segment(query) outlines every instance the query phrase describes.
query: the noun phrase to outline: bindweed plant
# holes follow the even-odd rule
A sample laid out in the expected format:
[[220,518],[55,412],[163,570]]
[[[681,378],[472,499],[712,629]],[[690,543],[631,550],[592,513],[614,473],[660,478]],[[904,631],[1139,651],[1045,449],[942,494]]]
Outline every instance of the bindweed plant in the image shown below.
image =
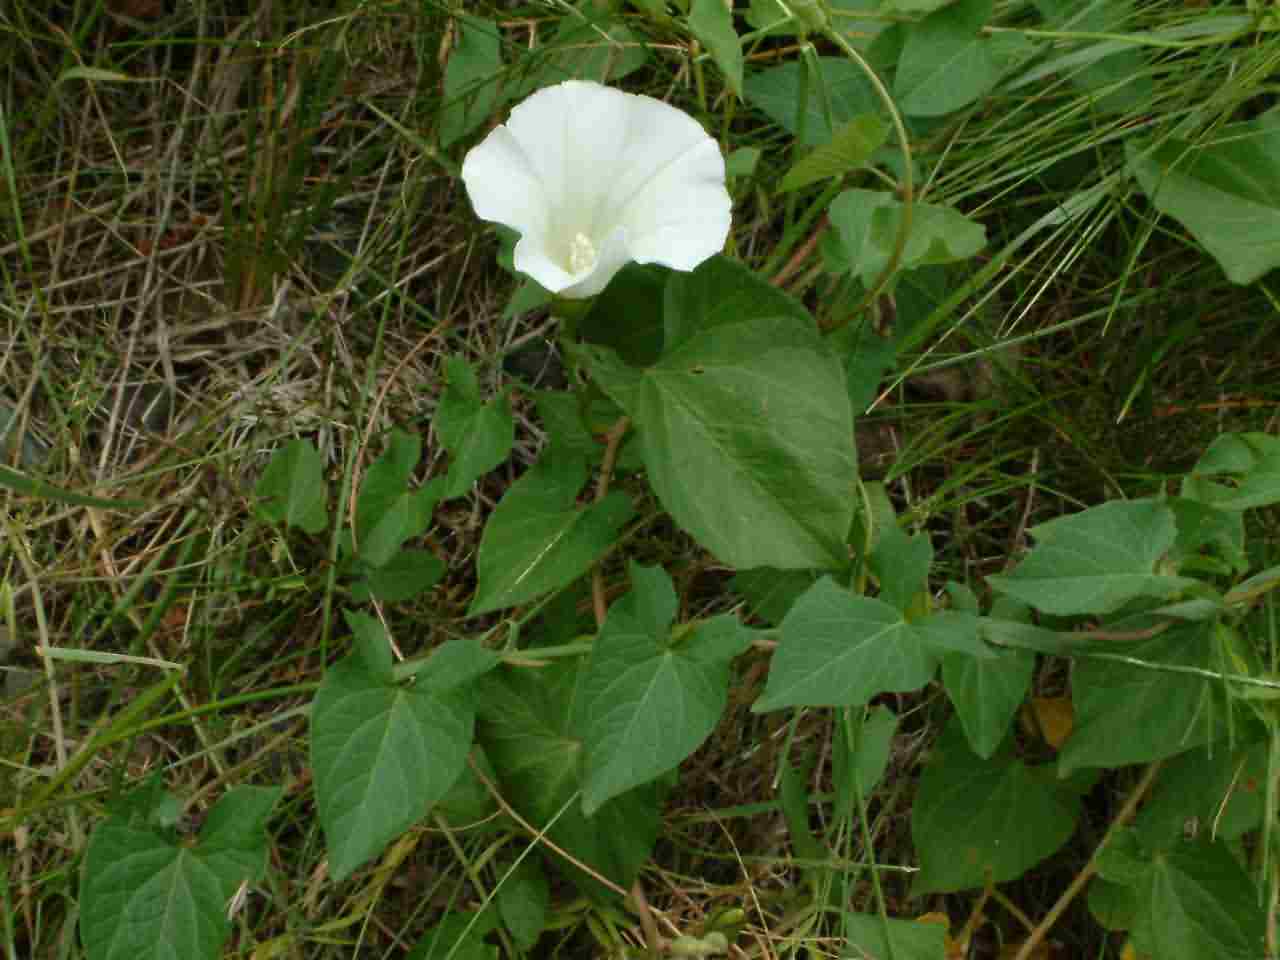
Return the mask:
[[[279,444],[252,489],[254,519],[276,533],[281,565],[295,549],[324,555],[325,668],[308,706],[310,781],[229,788],[212,804],[194,840],[177,836],[182,805],[157,777],[116,785],[112,809],[88,837],[79,890],[79,933],[88,958],[219,957],[250,889],[272,885],[268,830],[278,804],[314,802],[327,866],[312,882],[339,885],[363,870],[385,885],[428,823],[498,878],[480,902],[447,903],[409,957],[519,956],[544,949],[554,930],[585,925],[602,949],[621,949],[634,925],[651,955],[744,955],[749,900],[688,927],[648,905],[645,868],[664,839],[664,805],[689,760],[739,703],[778,719],[769,790],[806,883],[787,912],[788,936],[835,939],[841,956],[910,960],[962,956],[995,908],[1019,920],[1000,956],[1043,957],[1059,921],[1081,902],[1128,956],[1171,960],[1276,956],[1280,685],[1273,597],[1280,575],[1246,537],[1250,521],[1280,503],[1280,439],[1264,431],[1222,433],[1178,476],[1018,530],[1020,552],[987,576],[940,578],[934,531],[860,467],[855,422],[882,398],[887,376],[975,304],[1011,260],[1065,230],[1092,230],[1123,186],[1152,210],[1140,248],[1159,230],[1185,230],[1233,284],[1254,284],[1280,263],[1280,113],[1249,103],[1209,103],[1161,122],[1129,122],[1148,55],[1175,71],[1180,54],[1210,44],[1275,67],[1275,18],[1261,6],[1190,11],[1141,34],[1124,30],[1130,5],[1064,0],[995,6],[990,0],[890,0],[866,4],[644,0],[631,10],[588,4],[560,24],[560,53],[505,63],[509,22],[460,10],[450,18],[454,46],[440,77],[447,102],[428,134],[392,122],[425,158],[457,173],[476,219],[495,225],[512,315],[547,309],[566,385],[528,389],[542,435],[531,460],[520,456],[512,390],[490,391],[466,356],[447,355],[430,428],[364,436],[338,482],[310,437]],[[977,112],[1037,89],[1068,90],[1101,131],[1081,154],[1115,143],[1110,166],[994,248],[947,155]],[[911,858],[879,855],[877,811],[904,722],[919,710],[931,726],[910,813]],[[697,115],[627,89],[647,29],[681,37]],[[481,478],[507,471],[471,561],[451,568],[431,537],[440,510],[466,509]],[[396,605],[429,602],[434,590],[465,598],[467,632],[405,658]],[[1089,851],[1033,913],[1007,891],[1082,834]],[[664,538],[712,560],[724,595],[708,605],[647,546]],[[734,109],[763,115],[785,136],[770,183],[758,146],[725,152]],[[0,481],[22,493],[101,511],[137,506],[73,493],[5,468]],[[741,249],[733,210],[751,203],[778,223],[771,250]],[[110,727],[12,817],[43,808],[123,726]],[[1063,155],[1028,155],[1018,178],[1053,178]],[[828,729],[825,757],[796,747],[801,725]],[[788,292],[784,282],[803,270],[824,306]],[[577,42],[602,36],[608,56],[565,57]],[[921,923],[908,899],[948,904]],[[132,707],[135,721],[168,687]]]

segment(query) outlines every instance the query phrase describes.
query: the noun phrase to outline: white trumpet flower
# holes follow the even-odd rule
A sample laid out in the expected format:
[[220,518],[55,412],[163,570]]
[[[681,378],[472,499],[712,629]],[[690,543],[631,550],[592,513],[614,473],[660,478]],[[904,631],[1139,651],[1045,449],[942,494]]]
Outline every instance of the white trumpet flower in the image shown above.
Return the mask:
[[691,116],[654,98],[627,93],[592,82],[568,81],[537,91],[513,108],[506,124],[495,128],[464,160],[461,176],[478,217],[513,228],[521,236],[514,250],[514,267],[562,298],[584,298],[598,294],[627,262],[656,263],[687,272],[721,249],[729,231],[731,202],[725,186],[725,164],[717,144]]

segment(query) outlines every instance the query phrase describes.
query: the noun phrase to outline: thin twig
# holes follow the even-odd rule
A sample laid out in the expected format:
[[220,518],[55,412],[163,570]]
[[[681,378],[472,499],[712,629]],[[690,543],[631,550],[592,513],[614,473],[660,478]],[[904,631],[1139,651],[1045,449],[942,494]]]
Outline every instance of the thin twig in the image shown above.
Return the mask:
[[[606,436],[606,445],[595,492],[595,503],[601,502],[608,493],[612,475],[622,440],[625,436],[631,424],[630,417],[623,416],[611,427]],[[607,606],[602,571],[598,562],[592,572],[592,589],[593,609],[597,628],[603,627],[607,614]]]

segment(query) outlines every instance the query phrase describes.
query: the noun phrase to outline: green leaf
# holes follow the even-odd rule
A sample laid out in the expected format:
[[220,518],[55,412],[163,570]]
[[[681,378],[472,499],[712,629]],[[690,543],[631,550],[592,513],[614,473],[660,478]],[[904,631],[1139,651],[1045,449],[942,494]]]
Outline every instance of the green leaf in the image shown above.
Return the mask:
[[483,403],[475,373],[467,362],[459,357],[451,357],[445,362],[448,385],[440,397],[433,423],[441,442],[451,455],[451,461],[442,496],[446,499],[465,495],[477,479],[504,461],[510,453],[514,440],[514,424],[509,403],[505,395],[498,396],[488,403]]
[[659,567],[652,570],[632,566],[633,592],[614,604],[593,646],[581,691],[583,713],[580,720],[585,749],[584,812],[591,816],[605,802],[633,787],[648,782],[678,765],[701,745],[714,728],[727,705],[730,659],[750,645],[750,634],[730,615],[695,625],[675,644],[670,637],[670,623],[676,608],[676,597],[667,576]]
[[913,601],[922,592],[928,589],[927,577],[933,561],[933,551],[927,532],[910,538],[896,522],[884,526],[868,559],[870,568],[880,586],[879,599],[907,615]]
[[931,14],[921,21],[907,27],[907,35],[894,83],[894,94],[904,113],[917,116],[941,116],[974,102],[994,88],[1004,68],[982,30],[991,18],[993,0],[959,0]]
[[592,302],[590,308],[579,324],[579,332],[585,342],[614,349],[629,364],[640,367],[654,362],[660,357],[663,345],[663,303],[670,270],[654,265],[627,264]]
[[352,586],[352,597],[360,603],[372,596],[385,603],[399,603],[410,599],[428,590],[440,580],[445,571],[445,563],[428,550],[401,549],[394,554],[386,564],[368,570],[363,580]]
[[539,46],[525,54],[516,67],[518,74],[507,97],[511,101],[522,99],[541,87],[576,78],[602,83],[614,83],[644,66],[649,60],[648,37],[623,23],[611,20],[604,7],[578,7],[573,15],[561,18],[560,27]]
[[780,626],[780,638],[763,696],[753,707],[753,712],[765,712],[791,706],[851,706],[863,704],[881,693],[915,690],[931,681],[936,663],[934,655],[897,610],[880,600],[854,596],[827,577],[808,590],[794,605]]
[[1169,667],[1209,671],[1212,677],[1215,621],[1175,625],[1147,641],[1126,644],[1118,652],[1123,658],[1122,662],[1096,655],[1079,659],[1073,672],[1072,696],[1075,713],[1074,730],[1058,759],[1064,775],[1082,767],[1115,767],[1165,758],[1224,736],[1227,717],[1221,682],[1204,676],[1159,669]]
[[947,927],[943,924],[881,917],[876,915],[845,912],[841,914],[847,944],[854,951],[843,955],[852,958],[894,958],[898,960],[945,960]]
[[1008,756],[985,760],[970,751],[959,723],[953,720],[936,743],[922,777],[912,815],[912,836],[920,861],[920,871],[913,885],[913,895],[955,891],[1013,880],[1060,848],[1073,833],[1080,806],[1075,795],[1052,779]]
[[740,42],[733,23],[733,15],[729,7],[721,0],[693,0],[688,19],[688,25],[691,32],[706,48],[723,75],[726,85],[741,98],[743,90],[743,56]]
[[431,689],[430,668],[412,684],[396,684],[391,676],[389,643],[378,622],[361,614],[347,613],[347,619],[357,631],[354,653],[326,671],[312,707],[311,760],[320,819],[328,845],[330,876],[342,880],[430,810],[444,796],[461,772],[471,745],[474,721],[474,696],[465,689],[440,694]]
[[421,454],[421,442],[418,436],[394,429],[386,450],[369,468],[360,487],[355,519],[358,554],[361,560],[375,567],[386,565],[406,541],[423,533],[430,524],[432,512],[439,498],[440,482],[434,481],[417,490],[410,489],[408,485]]
[[886,142],[890,128],[888,123],[875,114],[864,114],[843,124],[836,129],[830,142],[816,148],[793,166],[784,177],[778,188],[779,193],[795,190],[826,179],[842,176],[867,165],[871,157]]
[[469,616],[513,606],[569,584],[588,571],[593,563],[613,544],[621,527],[632,515],[632,505],[624,493],[611,492],[604,500],[580,507],[575,500],[586,479],[585,462],[568,454],[542,458],[509,488],[485,526],[478,557],[479,585],[469,611]]
[[1224,844],[1202,841],[1185,843],[1155,855],[1146,882],[1137,887],[1140,907],[1132,932],[1137,951],[1164,960],[1255,960],[1265,955],[1265,916],[1256,887]]
[[1180,221],[1218,262],[1233,283],[1250,284],[1280,264],[1280,137],[1258,122],[1235,124],[1221,130],[1217,139],[1202,146],[1172,139],[1153,149],[1131,144],[1125,145],[1129,168],[1157,210]]
[[[582,784],[582,742],[572,723],[580,680],[586,668],[580,660],[561,660],[536,671],[504,669],[487,675],[479,684],[480,739],[498,774],[506,797],[524,818],[539,830],[547,826],[550,840],[621,886],[628,888],[649,856],[659,831],[658,790],[650,784],[608,801],[592,818],[585,815],[578,799]],[[605,894],[607,889],[557,857],[551,861],[568,873],[575,883],[591,892]]]
[[955,708],[968,742],[975,753],[984,759],[991,757],[1009,733],[1011,721],[1029,689],[1036,662],[1034,655],[1022,650],[999,650],[994,657],[980,659],[960,653],[945,653],[942,658],[942,675],[944,688]]
[[1212,443],[1185,482],[1183,494],[1220,510],[1237,511],[1265,506],[1280,502],[1280,438],[1266,434],[1253,432],[1221,435]]
[[899,720],[892,710],[882,705],[872,708],[849,708],[837,714],[832,759],[832,781],[836,791],[835,811],[841,813],[855,809],[853,805],[859,795],[867,800],[882,778],[890,757],[893,737]]
[[591,362],[592,374],[632,415],[652,487],[671,516],[723,562],[736,567],[839,568],[847,562],[845,539],[853,517],[856,468],[851,412],[841,370],[815,331],[780,316],[723,324],[695,334],[653,366],[637,373],[606,352],[595,350]]
[[746,599],[752,613],[773,625],[780,624],[795,601],[809,589],[818,580],[820,575],[811,570],[779,570],[775,568],[764,567],[738,571],[732,581],[732,588]]
[[255,487],[260,509],[270,521],[296,527],[313,535],[324,529],[327,521],[326,496],[327,491],[323,473],[323,463],[319,454],[309,440],[295,439],[276,450]]
[[1265,812],[1268,744],[1258,743],[1232,749],[1220,742],[1189,751],[1168,761],[1161,770],[1151,797],[1145,802],[1134,821],[1134,829],[1144,846],[1153,849],[1165,848],[1179,843],[1184,839],[1189,821],[1198,821],[1201,828],[1211,828],[1214,838],[1230,841],[1260,826]]
[[[836,129],[861,115],[872,113],[883,115],[883,106],[866,76],[858,65],[843,57],[817,57],[818,71],[809,78],[808,95],[805,101],[803,146],[812,147],[831,142]],[[747,100],[794,137],[800,131],[802,73],[807,69],[805,61],[793,60],[780,66],[751,75],[745,80],[744,91]],[[830,104],[831,118],[829,123],[824,108],[824,99]]]
[[[806,329],[815,328],[813,318],[799,301],[766,281],[745,265],[733,259],[718,254],[705,261],[692,272],[671,271],[667,277],[662,308],[665,331],[663,347],[668,353],[685,344],[692,336],[719,327],[756,319],[770,319],[776,323],[782,318]],[[642,365],[657,362],[657,356]]]
[[494,910],[490,908],[480,912],[448,911],[440,920],[411,950],[406,960],[498,960],[498,948],[485,942],[484,937],[494,930],[497,924]]
[[1170,507],[1154,500],[1114,501],[1030,528],[1039,543],[1010,574],[988,576],[988,583],[997,590],[1054,615],[1101,614],[1112,612],[1137,597],[1167,598],[1196,582],[1189,579],[1157,572],[1157,566],[1173,546],[1178,533]]
[[[828,210],[836,234],[823,244],[824,259],[830,273],[852,271],[868,286],[886,267],[896,246],[903,205],[887,192],[850,189],[837,196]],[[985,228],[950,207],[920,202],[913,204],[911,227],[898,267],[899,271],[966,260],[980,252],[986,244]]]
[[547,878],[537,859],[527,855],[506,874],[497,890],[496,902],[503,924],[520,950],[527,951],[534,947],[546,925],[550,894]]
[[457,14],[454,19],[457,29],[456,40],[445,69],[443,106],[440,118],[439,142],[442,148],[448,147],[476,129],[487,120],[497,103],[499,78],[503,69],[500,34],[496,23],[490,20],[465,14]]
[[239,787],[226,794],[210,812],[198,845],[192,848],[175,844],[162,832],[130,823],[127,817],[112,816],[95,829],[88,845],[80,894],[80,934],[90,960],[167,960],[174,957],[215,960],[231,929],[226,909],[243,881],[255,882],[263,875],[267,860],[266,821],[280,793],[276,788]]

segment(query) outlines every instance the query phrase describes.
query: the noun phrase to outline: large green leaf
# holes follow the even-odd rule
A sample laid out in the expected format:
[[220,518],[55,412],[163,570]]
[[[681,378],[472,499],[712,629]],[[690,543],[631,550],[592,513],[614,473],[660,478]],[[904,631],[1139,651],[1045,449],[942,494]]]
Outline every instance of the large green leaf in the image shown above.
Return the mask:
[[461,357],[450,357],[446,363],[448,385],[440,397],[433,423],[434,429],[452,458],[442,496],[452,498],[466,494],[477,479],[504,461],[510,453],[514,440],[514,424],[509,403],[504,393],[487,403],[483,402],[476,376],[470,365]]
[[1280,135],[1275,126],[1253,121],[1224,128],[1215,141],[1201,146],[1171,139],[1153,149],[1127,144],[1129,167],[1157,210],[1180,221],[1220,264],[1230,280],[1241,285],[1254,282],[1280,263]]
[[919,116],[940,116],[972,103],[992,89],[1000,78],[1003,66],[990,38],[982,33],[992,14],[992,0],[960,0],[933,13],[909,27],[894,83],[894,94],[904,113]]
[[[583,812],[581,803],[583,743],[572,722],[585,664],[580,660],[561,660],[536,671],[507,669],[487,675],[479,684],[480,740],[498,773],[505,798],[537,829],[548,827],[551,841],[622,887],[629,887],[652,850],[658,831],[660,811],[656,786],[647,784],[607,802],[590,818]],[[582,887],[597,894],[605,890],[587,875],[558,858],[556,862]]]
[[500,31],[494,21],[465,14],[457,14],[454,21],[457,26],[456,38],[444,73],[444,103],[440,116],[439,142],[442,147],[447,147],[468,134],[485,122],[496,105],[498,94],[498,83],[503,69]]
[[478,557],[479,585],[468,614],[475,615],[519,604],[572,582],[590,569],[591,565],[613,544],[620,528],[632,515],[632,505],[625,495],[615,491],[599,502],[579,507],[576,498],[586,479],[585,461],[568,454],[545,456],[509,488],[485,526]]
[[677,603],[670,581],[660,568],[648,569],[632,566],[633,592],[614,603],[594,644],[581,691],[581,725],[586,749],[583,806],[588,815],[595,813],[603,803],[629,789],[652,780],[676,766],[699,747],[714,728],[726,706],[729,677],[729,661],[748,646],[752,635],[731,615],[683,628],[672,638],[670,624]]
[[240,787],[228,792],[212,809],[195,848],[176,844],[166,833],[131,816],[114,815],[95,829],[87,850],[80,897],[80,932],[89,960],[215,960],[231,928],[226,909],[242,882],[259,880],[267,865],[266,821],[281,791],[274,788]]
[[[831,142],[836,128],[868,112],[883,115],[883,106],[865,74],[857,64],[843,57],[817,57],[818,70],[811,73],[808,82],[808,95],[804,102],[804,133],[802,145],[811,147]],[[780,66],[747,76],[744,86],[745,98],[791,134],[798,135],[800,128],[803,74],[811,60],[792,60]],[[824,100],[830,104],[830,123],[824,109]]]
[[1264,942],[1266,918],[1255,886],[1226,845],[1203,840],[1196,842],[1189,841],[1154,855],[1147,878],[1137,886],[1139,906],[1132,933],[1138,952],[1162,960],[1256,960],[1266,955]]
[[347,620],[356,636],[354,653],[327,670],[312,706],[311,761],[320,820],[328,844],[330,874],[339,881],[379,852],[383,846],[425,815],[448,791],[463,769],[472,740],[475,712],[473,695],[466,689],[437,690],[431,682],[431,661],[413,683],[395,683],[389,643],[380,622],[361,614],[347,613]]
[[[1081,657],[1073,672],[1072,697],[1075,710],[1074,730],[1058,759],[1064,774],[1082,767],[1114,767],[1168,757],[1226,735],[1227,719],[1221,681],[1212,679],[1215,621],[1179,624],[1148,640],[1105,649],[1124,658],[1120,663],[1111,658]],[[1187,668],[1209,672],[1208,677],[1186,672]]]
[[386,450],[369,468],[361,485],[356,510],[356,527],[357,547],[360,559],[375,567],[385,565],[406,541],[423,533],[430,524],[432,512],[439,498],[440,482],[435,480],[416,490],[408,486],[421,454],[421,439],[416,435],[395,429],[391,436]]
[[937,662],[933,653],[899,611],[879,600],[855,596],[825,577],[798,599],[781,624],[779,640],[764,693],[753,709],[762,712],[793,706],[850,706],[862,704],[881,693],[915,690],[931,680]]
[[1166,505],[1154,500],[1115,501],[1033,527],[1030,531],[1039,543],[1010,574],[988,576],[988,583],[998,590],[1047,613],[1058,615],[1109,614],[1137,597],[1164,598],[1194,584],[1193,580],[1160,572],[1157,566],[1176,541],[1177,530],[1173,512]]
[[299,528],[314,535],[324,529],[327,520],[326,503],[327,486],[324,479],[322,459],[311,442],[300,439],[295,439],[276,450],[255,487],[255,495],[259,500],[259,509],[271,520]]
[[1078,800],[1071,791],[1040,770],[1034,770],[1006,755],[984,761],[970,750],[960,724],[953,719],[935,745],[921,779],[912,815],[912,836],[921,864],[913,889],[914,894],[956,891],[1014,879],[1054,852],[1072,835],[1078,811]]
[[721,561],[736,567],[839,568],[847,562],[845,539],[853,517],[856,468],[851,411],[840,365],[827,351],[816,330],[785,317],[767,317],[720,325],[694,334],[652,366],[639,372],[622,364],[610,351],[592,351],[591,373],[632,416],[651,485],[673,518]]

